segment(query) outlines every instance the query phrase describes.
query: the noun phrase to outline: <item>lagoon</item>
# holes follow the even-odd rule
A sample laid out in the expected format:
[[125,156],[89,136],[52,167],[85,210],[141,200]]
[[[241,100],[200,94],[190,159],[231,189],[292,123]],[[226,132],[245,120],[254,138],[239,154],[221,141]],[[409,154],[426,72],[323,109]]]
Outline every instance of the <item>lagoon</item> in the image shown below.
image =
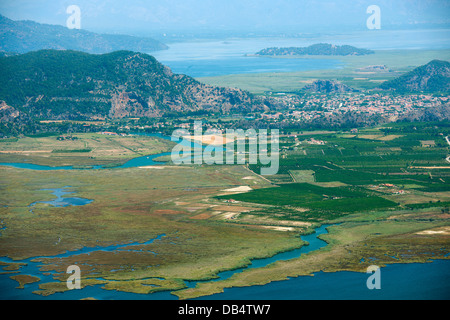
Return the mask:
[[[64,190],[70,187],[66,186],[61,188],[47,189],[40,189],[46,191],[52,191],[52,194],[57,198],[50,201],[37,201],[30,204],[29,207],[32,207],[39,203],[49,204],[55,207],[78,206],[82,206],[90,203],[94,200],[76,197],[62,197],[65,195],[75,193]],[[32,209],[29,210],[32,212]]]
[[224,40],[210,40],[169,43],[169,49],[150,53],[160,62],[171,68],[174,73],[181,73],[196,78],[238,74],[305,71],[332,69],[341,69],[344,65],[339,56],[319,58],[283,58],[261,57],[252,56],[257,52],[267,47],[304,47],[318,43],[328,43],[338,45],[351,45],[356,47],[374,50],[437,50],[450,48],[450,29],[425,29],[393,30],[384,29],[380,30],[367,30],[344,33],[300,34],[296,37],[231,38]]

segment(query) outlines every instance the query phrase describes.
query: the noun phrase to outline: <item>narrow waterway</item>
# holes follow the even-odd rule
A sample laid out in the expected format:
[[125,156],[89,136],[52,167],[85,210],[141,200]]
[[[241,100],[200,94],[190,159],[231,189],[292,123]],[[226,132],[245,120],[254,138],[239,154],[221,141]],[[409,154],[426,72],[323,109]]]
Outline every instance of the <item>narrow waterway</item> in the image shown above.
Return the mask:
[[[53,256],[45,257],[34,257],[23,260],[13,260],[7,257],[0,258],[1,262],[7,263],[18,262],[27,264],[19,269],[19,273],[5,274],[0,275],[0,288],[2,288],[0,295],[0,299],[39,299],[44,298],[32,293],[38,289],[38,283],[54,282],[53,277],[56,273],[44,273],[39,270],[43,263],[36,261],[42,258],[65,258],[100,251],[114,252],[125,250],[129,247],[149,244],[164,237],[165,233],[143,243],[120,244],[108,246],[85,247],[77,250],[67,252]],[[246,269],[257,268],[262,268],[276,261],[287,260],[297,258],[303,254],[323,248],[328,244],[319,238],[319,236],[328,232],[326,228],[330,225],[322,225],[316,229],[314,234],[302,236],[301,240],[306,241],[307,245],[301,247],[301,248],[277,254],[269,258],[259,259],[253,259],[247,267],[240,268],[219,273],[217,278],[207,281],[218,281],[227,279],[233,275],[242,272]],[[114,291],[113,299],[155,299],[176,299],[176,297],[168,292],[161,292],[145,295],[137,295],[124,292]],[[111,291],[101,289],[101,285],[96,285],[77,290],[77,297],[94,297],[100,299],[106,299],[110,298]],[[16,289],[17,282],[9,278],[10,275],[24,274],[34,276],[42,279],[37,283],[25,285],[25,289]],[[74,290],[63,293],[59,293],[55,298],[62,299],[72,299]],[[195,287],[199,281],[185,281],[187,287]],[[52,295],[46,299],[53,299],[56,295]]]
[[[428,263],[394,264],[381,268],[381,290],[369,290],[366,285],[368,274],[355,272],[335,272],[331,273],[319,272],[311,276],[302,276],[282,281],[277,281],[261,286],[226,288],[223,293],[197,298],[207,300],[211,299],[226,300],[267,300],[350,299],[355,300],[376,299],[419,299],[423,300],[450,299],[450,260],[435,260]],[[145,294],[138,294],[102,289],[102,285],[87,286],[80,290],[73,290],[54,294],[48,297],[33,294],[40,283],[54,282],[53,273],[42,273],[39,269],[43,264],[35,260],[45,257],[34,257],[20,261],[28,264],[21,268],[18,274],[26,274],[39,277],[39,282],[25,285],[25,289],[17,289],[17,282],[8,277],[17,273],[0,275],[0,299],[27,300],[31,299],[42,300],[65,300],[80,299],[89,297],[104,300],[177,300],[176,296],[167,291]],[[327,234],[327,224],[315,229],[315,233],[301,237],[302,241],[307,241],[308,245],[264,259],[254,259],[249,266],[219,273],[217,278],[207,281],[218,281],[228,279],[233,275],[252,268],[261,268],[277,261],[286,260],[297,258],[304,254],[325,248],[328,244],[318,237],[323,234]],[[57,258],[70,257],[91,252],[128,250],[127,247],[147,244],[166,236],[162,234],[144,243],[120,244],[102,247],[84,248],[45,258]],[[200,281],[186,281],[187,287],[195,287]],[[10,258],[2,257],[0,261],[7,263],[13,262]]]
[[[147,155],[131,159],[119,166],[114,167],[108,166],[96,165],[83,167],[69,166],[54,166],[40,165],[29,163],[21,163],[17,162],[11,163],[0,163],[0,165],[23,169],[36,170],[92,170],[113,169],[130,168],[135,167],[156,165],[160,165],[163,163],[154,161],[156,157],[171,155],[170,151],[151,155]],[[142,135],[151,136],[161,138],[167,140],[171,140],[171,138],[160,134],[140,134]],[[183,140],[184,143],[188,143]]]

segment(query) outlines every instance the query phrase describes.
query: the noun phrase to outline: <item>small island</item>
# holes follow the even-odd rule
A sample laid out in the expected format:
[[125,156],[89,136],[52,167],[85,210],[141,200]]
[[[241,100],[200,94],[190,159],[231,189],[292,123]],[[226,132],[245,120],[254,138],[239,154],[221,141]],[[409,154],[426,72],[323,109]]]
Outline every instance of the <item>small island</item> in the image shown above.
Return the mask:
[[258,56],[285,56],[308,55],[336,55],[340,56],[357,55],[357,56],[364,55],[373,54],[374,51],[366,49],[357,48],[349,45],[343,45],[341,46],[323,43],[319,43],[306,47],[285,47],[281,48],[277,47],[267,48],[260,51],[255,54]]
[[16,288],[23,289],[26,284],[29,284],[40,281],[40,278],[38,277],[33,276],[29,275],[22,274],[18,275],[10,276],[10,278],[18,282],[19,284],[20,285]]

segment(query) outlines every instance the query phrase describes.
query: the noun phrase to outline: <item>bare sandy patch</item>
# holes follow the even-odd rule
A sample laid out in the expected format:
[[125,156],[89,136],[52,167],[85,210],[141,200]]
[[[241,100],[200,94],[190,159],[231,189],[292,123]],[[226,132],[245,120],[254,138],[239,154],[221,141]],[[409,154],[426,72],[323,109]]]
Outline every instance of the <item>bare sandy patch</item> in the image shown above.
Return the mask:
[[144,169],[150,169],[161,170],[165,168],[166,167],[160,166],[142,166],[137,168]]
[[299,208],[292,208],[295,210],[299,212],[305,212],[310,210],[306,208],[301,208],[297,207]]
[[283,232],[290,231],[295,231],[295,228],[291,227],[287,227],[273,226],[260,226],[265,229],[270,229],[278,231],[285,231]]
[[205,208],[203,207],[187,207],[186,209],[190,212],[194,212]]
[[301,227],[307,226],[311,226],[311,224],[310,222],[294,221],[280,221],[281,224],[296,226]]
[[253,190],[251,187],[247,186],[241,186],[239,187],[231,188],[223,190],[220,191],[229,192],[247,192]]
[[229,139],[221,135],[217,134],[218,135],[199,135],[187,136],[183,136],[184,139],[194,141],[200,142],[203,144],[214,145],[216,146],[225,144],[229,142],[233,142],[235,140]]
[[239,212],[226,212],[223,214],[223,218],[228,219],[232,219],[236,216],[239,215]]
[[276,220],[266,217],[255,216],[250,214],[249,213],[242,221],[246,222],[250,222],[255,224],[268,225],[284,227],[284,226],[295,227],[307,227],[311,226],[311,222],[302,221],[280,220]]
[[438,228],[430,230],[426,230],[418,232],[415,234],[424,235],[450,235],[450,227],[440,227],[442,228]]

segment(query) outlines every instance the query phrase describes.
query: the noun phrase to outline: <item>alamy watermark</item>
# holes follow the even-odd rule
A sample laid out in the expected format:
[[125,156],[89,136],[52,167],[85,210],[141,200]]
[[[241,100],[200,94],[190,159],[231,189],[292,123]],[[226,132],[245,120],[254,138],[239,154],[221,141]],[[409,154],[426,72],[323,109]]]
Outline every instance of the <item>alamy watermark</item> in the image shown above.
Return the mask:
[[70,15],[66,21],[66,24],[67,28],[72,29],[81,29],[81,10],[79,6],[75,5],[71,5],[67,7],[66,12],[66,13]]
[[366,12],[367,14],[371,14],[368,18],[366,22],[366,24],[367,28],[371,30],[376,29],[381,29],[381,10],[379,6],[375,5],[371,5],[367,8]]
[[67,268],[67,269],[66,273],[71,274],[68,278],[66,282],[67,288],[70,290],[77,289],[81,289],[81,271],[78,265],[72,265]]
[[367,288],[371,290],[376,289],[381,289],[381,272],[379,266],[373,265],[372,265],[367,268],[366,274],[367,273],[372,275],[367,279],[366,284]]
[[[274,129],[270,130],[270,144],[268,138],[268,129],[256,129],[226,129],[225,134],[220,130],[216,129],[208,129],[203,133],[202,121],[195,121],[194,124],[193,136],[187,129],[178,129],[173,132],[171,140],[179,143],[172,149],[171,156],[172,162],[177,165],[182,164],[206,164],[210,165],[215,164],[260,164],[261,168],[260,175],[273,175],[277,173],[279,168],[279,129]],[[191,142],[197,142],[192,146]]]

